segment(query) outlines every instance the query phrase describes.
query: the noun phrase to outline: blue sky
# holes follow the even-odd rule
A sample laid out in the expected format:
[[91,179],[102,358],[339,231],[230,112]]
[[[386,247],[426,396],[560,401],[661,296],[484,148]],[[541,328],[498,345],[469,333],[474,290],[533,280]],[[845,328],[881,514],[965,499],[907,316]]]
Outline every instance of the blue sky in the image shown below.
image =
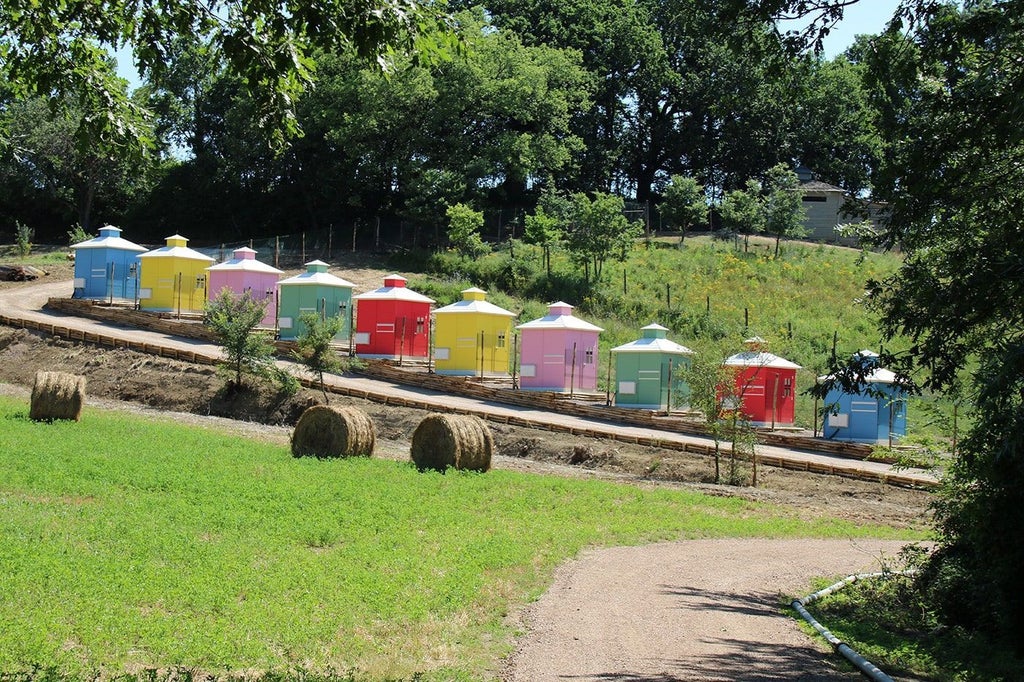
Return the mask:
[[855,4],[845,9],[843,20],[833,28],[823,43],[825,58],[831,58],[837,56],[850,46],[857,35],[879,33],[894,13],[899,4],[899,0],[861,0]]

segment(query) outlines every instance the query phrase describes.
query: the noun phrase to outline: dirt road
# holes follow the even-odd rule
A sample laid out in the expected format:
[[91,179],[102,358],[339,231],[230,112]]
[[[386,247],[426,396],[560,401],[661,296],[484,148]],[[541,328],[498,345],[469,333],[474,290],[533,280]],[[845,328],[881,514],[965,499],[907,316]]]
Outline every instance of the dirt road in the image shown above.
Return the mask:
[[904,543],[881,541],[730,539],[692,541],[591,551],[561,568],[552,587],[528,609],[523,620],[528,631],[501,676],[507,682],[542,682],[559,680],[653,682],[700,680],[757,682],[769,680],[825,681],[859,679],[859,673],[838,671],[838,658],[800,630],[796,621],[781,612],[783,603],[807,593],[810,579],[879,570],[881,556],[892,558]]

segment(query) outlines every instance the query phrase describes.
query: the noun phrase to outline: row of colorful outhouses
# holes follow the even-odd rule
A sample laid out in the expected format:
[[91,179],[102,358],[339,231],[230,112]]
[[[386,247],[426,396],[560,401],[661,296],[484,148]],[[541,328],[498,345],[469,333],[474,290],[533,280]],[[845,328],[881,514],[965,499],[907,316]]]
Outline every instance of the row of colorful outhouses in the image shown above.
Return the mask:
[[[329,273],[327,263],[312,260],[301,274],[281,280],[283,271],[256,260],[254,250],[240,247],[223,263],[188,247],[186,237],[168,236],[165,246],[150,251],[121,237],[118,227],[101,227],[99,237],[75,245],[75,297],[107,300],[130,299],[149,312],[197,313],[225,288],[239,294],[246,292],[267,305],[263,326],[275,329],[280,339],[296,339],[304,333],[300,317],[310,312],[343,320],[338,340],[351,339],[356,355],[366,358],[428,360],[438,374],[489,377],[508,376],[517,359],[519,388],[580,394],[597,391],[599,327],[575,316],[571,305],[560,301],[549,305],[546,316],[513,327],[516,314],[487,301],[485,292],[475,287],[462,291],[462,300],[433,310],[433,300],[408,288],[404,277],[390,274],[379,289],[353,296],[354,284]],[[693,351],[667,338],[668,329],[653,323],[642,329],[640,338],[612,349],[616,406],[659,410],[670,404],[670,397],[688,394],[679,369],[689,364]],[[903,397],[891,372],[876,366],[867,378],[868,385],[858,394],[846,394],[836,387],[828,396],[823,435],[828,439],[883,442],[905,434],[906,420]],[[733,369],[739,409],[755,424],[781,426],[794,423],[797,365],[766,351],[762,339],[748,339],[748,350],[725,359],[724,365]],[[860,352],[865,358],[878,357],[868,351]]]

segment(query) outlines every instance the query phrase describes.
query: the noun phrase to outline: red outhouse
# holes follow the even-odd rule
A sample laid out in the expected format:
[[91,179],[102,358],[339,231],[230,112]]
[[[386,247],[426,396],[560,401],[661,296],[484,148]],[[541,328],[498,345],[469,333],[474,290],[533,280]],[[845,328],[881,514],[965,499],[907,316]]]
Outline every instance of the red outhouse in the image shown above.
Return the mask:
[[358,357],[399,359],[406,358],[427,358],[429,353],[430,313],[433,300],[406,287],[406,278],[393,274],[385,277],[383,287],[353,297],[357,304],[356,317],[355,349]]
[[730,356],[723,364],[735,372],[735,398],[741,411],[754,425],[767,426],[793,425],[795,415],[796,373],[800,366],[763,350],[766,342],[758,336],[744,341],[749,350]]

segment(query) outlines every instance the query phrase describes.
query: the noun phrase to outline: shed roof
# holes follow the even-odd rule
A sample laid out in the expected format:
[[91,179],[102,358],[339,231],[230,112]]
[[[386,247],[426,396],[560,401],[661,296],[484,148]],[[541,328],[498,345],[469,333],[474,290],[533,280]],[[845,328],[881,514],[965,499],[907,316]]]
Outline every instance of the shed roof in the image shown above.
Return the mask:
[[506,316],[514,319],[516,314],[484,300],[485,292],[479,288],[473,287],[462,291],[463,299],[451,304],[435,310],[433,314],[460,313],[473,313]]
[[802,191],[810,191],[833,192],[845,193],[845,190],[837,186],[818,180],[812,180],[801,183],[798,188]]
[[600,332],[604,329],[571,315],[572,305],[559,301],[549,305],[549,313],[545,316],[517,326],[516,328],[521,330],[546,329],[557,329],[583,331],[593,331]]
[[141,253],[148,251],[148,249],[135,243],[120,237],[121,229],[113,226],[108,225],[99,229],[99,236],[74,244],[70,248],[75,250],[80,249],[106,249],[126,251],[132,251]]
[[211,262],[215,262],[214,258],[205,255],[186,246],[188,239],[176,234],[166,238],[166,246],[155,249],[139,255],[139,258],[178,258],[188,260],[197,260]]
[[394,274],[384,277],[384,286],[377,289],[354,296],[355,300],[361,301],[376,300],[389,300],[433,304],[434,300],[424,295],[406,288],[406,278]]
[[233,251],[233,258],[222,263],[211,266],[206,269],[210,271],[225,272],[232,271],[255,272],[281,275],[283,271],[255,259],[256,251],[247,247],[243,247]]

